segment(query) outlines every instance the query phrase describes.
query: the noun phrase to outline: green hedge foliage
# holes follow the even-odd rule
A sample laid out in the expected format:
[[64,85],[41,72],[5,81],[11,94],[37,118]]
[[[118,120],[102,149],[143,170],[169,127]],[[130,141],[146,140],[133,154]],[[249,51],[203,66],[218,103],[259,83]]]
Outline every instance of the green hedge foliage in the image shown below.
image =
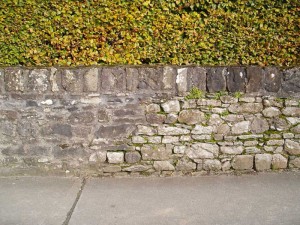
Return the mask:
[[300,0],[295,0],[128,0],[0,0],[0,66],[12,65],[41,66],[60,65],[64,66],[77,65],[120,64],[189,64],[212,65],[247,65],[252,64],[267,65],[290,66],[299,64],[300,38]]

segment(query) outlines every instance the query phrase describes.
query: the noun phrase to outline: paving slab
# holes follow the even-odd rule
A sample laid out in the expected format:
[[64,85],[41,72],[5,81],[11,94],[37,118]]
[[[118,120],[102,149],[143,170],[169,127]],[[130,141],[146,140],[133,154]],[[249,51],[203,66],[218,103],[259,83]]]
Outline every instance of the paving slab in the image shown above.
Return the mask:
[[62,225],[66,219],[67,215],[73,204],[81,187],[81,180],[76,178],[41,177],[7,177],[3,178],[0,178],[0,225]]
[[168,178],[114,179],[92,179],[88,181],[71,217],[69,225],[111,225],[115,224],[122,225],[172,225],[176,224],[185,225],[197,225],[201,224],[210,225],[280,225],[293,225],[300,224],[300,173],[291,172],[278,174],[269,173],[256,175],[201,177]]

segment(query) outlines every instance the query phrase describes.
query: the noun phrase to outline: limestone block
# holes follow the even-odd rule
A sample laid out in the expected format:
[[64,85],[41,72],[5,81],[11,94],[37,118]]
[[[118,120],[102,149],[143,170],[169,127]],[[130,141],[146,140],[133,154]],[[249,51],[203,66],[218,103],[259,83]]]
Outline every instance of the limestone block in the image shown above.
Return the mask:
[[269,130],[269,125],[266,119],[255,117],[252,121],[250,127],[251,132],[256,134],[260,133],[264,133],[265,131]]
[[123,163],[124,161],[124,152],[107,152],[107,156],[108,162],[114,164]]
[[187,73],[187,80],[188,90],[190,90],[194,87],[198,88],[199,90],[206,91],[206,69],[203,67],[189,67]]
[[300,143],[292,140],[286,139],[285,142],[284,146],[284,150],[290,154],[291,155],[299,155],[300,153]]
[[246,89],[247,93],[256,92],[260,92],[263,87],[263,71],[261,67],[257,66],[249,66],[251,67],[247,67],[247,78],[248,82],[246,86]]
[[183,123],[191,125],[203,122],[205,122],[205,114],[202,112],[198,110],[193,110],[193,109],[191,110],[182,110],[179,115],[178,120],[181,123]]
[[176,170],[179,171],[187,172],[195,170],[197,166],[196,163],[190,161],[184,158],[183,158],[179,160],[176,165]]
[[250,121],[241,121],[243,122],[239,122],[235,124],[234,124],[231,130],[232,130],[232,134],[241,134],[246,133],[250,131]]
[[166,146],[164,145],[159,145],[155,144],[157,145],[143,145],[141,149],[142,157],[143,160],[167,160],[169,159],[171,154],[172,154],[172,149],[170,148],[166,148]]
[[178,100],[172,100],[168,101],[164,103],[161,105],[164,111],[164,112],[168,113],[175,112],[179,112],[180,110],[180,105]]
[[266,91],[271,92],[278,92],[280,88],[281,84],[282,74],[280,70],[275,67],[266,67],[264,73],[264,87]]
[[90,68],[84,75],[84,91],[87,92],[97,92],[98,88],[98,68]]
[[299,93],[300,91],[300,68],[298,67],[293,68],[284,70],[283,74],[283,78],[282,89],[287,93]]
[[158,134],[161,135],[181,135],[188,134],[191,132],[188,129],[176,127],[169,126],[163,125],[159,125],[158,128]]
[[227,79],[227,85],[228,91],[233,93],[236,92],[245,92],[246,73],[245,68],[241,67],[230,67],[228,68]]
[[232,167],[237,170],[249,170],[253,168],[253,156],[251,155],[237,155],[239,156],[235,156],[232,163]]
[[184,154],[187,148],[186,146],[175,146],[173,150],[175,154]]
[[265,117],[278,117],[281,113],[281,112],[278,108],[274,107],[267,107],[269,108],[265,108],[262,112]]
[[243,151],[244,150],[242,146],[222,146],[221,145],[220,150],[223,154],[228,154],[232,155],[241,154]]
[[256,154],[255,157],[255,167],[257,171],[260,171],[267,170],[271,169],[272,155],[268,154]]
[[211,159],[218,156],[219,152],[219,146],[215,144],[205,143],[194,143],[196,144],[192,144],[191,148],[189,148],[186,150],[186,154],[189,158],[194,159]]
[[174,171],[175,169],[175,167],[168,161],[154,161],[153,168],[154,166],[155,170],[160,171]]
[[194,129],[190,132],[193,134],[210,134],[214,131],[214,127],[210,126],[208,126],[196,125]]
[[215,159],[211,160],[204,160],[204,162],[203,169],[207,171],[217,171],[221,170],[222,166],[220,161],[218,160]]
[[283,109],[282,112],[285,116],[300,117],[300,107],[287,107]]
[[136,163],[140,161],[141,160],[141,156],[139,152],[126,152],[125,157],[125,161],[128,163]]
[[227,69],[223,67],[212,67],[207,69],[207,85],[208,91],[212,93],[226,90],[226,79]]
[[275,169],[283,169],[287,168],[287,163],[288,161],[285,157],[280,154],[274,154],[272,160],[272,168]]

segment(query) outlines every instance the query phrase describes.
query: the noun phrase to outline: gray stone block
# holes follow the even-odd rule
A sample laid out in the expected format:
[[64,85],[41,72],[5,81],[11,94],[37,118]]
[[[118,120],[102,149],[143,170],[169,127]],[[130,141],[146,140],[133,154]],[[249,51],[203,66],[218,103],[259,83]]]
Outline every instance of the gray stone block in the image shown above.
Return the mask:
[[196,110],[193,109],[189,110],[182,110],[179,114],[178,120],[180,123],[184,123],[190,125],[201,123],[206,121],[205,114],[199,110]]
[[163,68],[161,67],[140,67],[142,68],[138,68],[139,74],[139,82],[137,88],[137,89],[141,91],[146,90],[156,91],[160,91],[163,85],[162,83],[163,77]]
[[65,91],[70,92],[74,92],[81,93],[83,90],[83,70],[75,69],[69,69],[64,71],[64,74],[62,74],[62,86]]
[[207,85],[208,91],[212,93],[222,91],[226,91],[226,81],[227,69],[223,67],[209,67],[211,68],[207,68]]
[[256,92],[260,92],[263,88],[263,80],[264,74],[262,68],[258,66],[249,66],[251,67],[247,67],[247,78],[248,82],[246,86],[246,91],[247,93]]
[[255,169],[258,171],[268,170],[271,169],[272,155],[268,154],[256,154],[255,157]]
[[141,156],[139,152],[126,152],[125,157],[125,161],[128,163],[136,163],[140,161],[141,160]]
[[196,144],[192,144],[191,147],[186,150],[186,155],[191,159],[213,159],[214,157],[218,157],[219,153],[219,146],[215,144],[205,143],[194,143]]
[[205,92],[206,90],[206,69],[203,67],[189,67],[187,71],[187,81],[188,91],[189,91],[194,87]]
[[175,167],[168,161],[154,161],[153,168],[154,166],[155,170],[160,171],[174,171],[175,169]]
[[276,92],[276,93],[280,90],[281,84],[282,74],[280,70],[275,67],[266,67],[264,73],[264,89],[268,92]]
[[107,152],[107,156],[108,162],[114,164],[123,163],[124,161],[124,152]]
[[300,153],[300,143],[292,140],[286,139],[285,142],[284,146],[284,150],[290,154],[291,155],[299,155]]
[[246,76],[245,68],[243,67],[230,67],[228,68],[227,79],[227,88],[229,92],[245,92]]
[[221,162],[219,160],[213,159],[211,160],[204,160],[203,169],[207,171],[220,171],[222,167]]
[[239,156],[235,156],[232,163],[232,167],[237,170],[249,170],[253,169],[253,156],[251,155],[237,155]]
[[284,70],[283,75],[282,88],[284,92],[289,93],[299,93],[300,91],[300,67],[294,67],[296,68],[292,68]]
[[171,90],[175,92],[176,82],[176,74],[177,76],[176,69],[174,67],[166,66],[163,69],[162,87],[163,90]]
[[50,71],[46,69],[34,69],[29,73],[28,78],[27,87],[27,91],[35,92],[39,93],[43,93],[47,91],[49,89],[50,85],[49,81]]
[[107,68],[103,68],[101,72],[100,79],[101,84],[100,91],[103,93],[121,93],[125,92],[126,88],[126,73],[125,68],[119,67],[105,67]]
[[29,72],[30,71],[19,68],[15,67],[17,68],[8,68],[4,70],[4,74],[5,90],[8,92],[21,92],[25,91],[26,86],[27,82],[27,76]]
[[96,138],[105,138],[109,139],[114,140],[121,138],[125,138],[129,136],[135,130],[135,126],[130,124],[121,124],[119,125],[110,125],[100,126],[98,130],[95,133]]
[[186,68],[180,68],[178,69],[177,69],[176,86],[178,95],[181,96],[185,96],[188,90],[188,86],[187,75],[188,69]]
[[98,68],[90,68],[84,75],[84,91],[87,92],[97,92],[98,90],[98,80],[99,76],[98,72]]
[[169,159],[171,154],[172,154],[172,149],[164,147],[166,146],[164,145],[145,145],[141,148],[142,158],[144,160],[167,160]]
[[283,169],[287,168],[287,165],[288,161],[285,157],[280,154],[274,154],[272,158],[272,169]]

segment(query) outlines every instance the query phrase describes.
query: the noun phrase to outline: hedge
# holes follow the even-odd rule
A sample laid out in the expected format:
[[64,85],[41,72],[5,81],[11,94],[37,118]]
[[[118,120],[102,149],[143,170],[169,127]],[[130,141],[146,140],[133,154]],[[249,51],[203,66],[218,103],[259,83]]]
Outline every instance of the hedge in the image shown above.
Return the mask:
[[300,39],[300,0],[148,0],[2,0],[0,4],[0,66],[19,65],[34,66],[69,65],[124,64],[189,64],[212,65],[248,65],[252,64],[267,65],[290,66],[299,65]]

